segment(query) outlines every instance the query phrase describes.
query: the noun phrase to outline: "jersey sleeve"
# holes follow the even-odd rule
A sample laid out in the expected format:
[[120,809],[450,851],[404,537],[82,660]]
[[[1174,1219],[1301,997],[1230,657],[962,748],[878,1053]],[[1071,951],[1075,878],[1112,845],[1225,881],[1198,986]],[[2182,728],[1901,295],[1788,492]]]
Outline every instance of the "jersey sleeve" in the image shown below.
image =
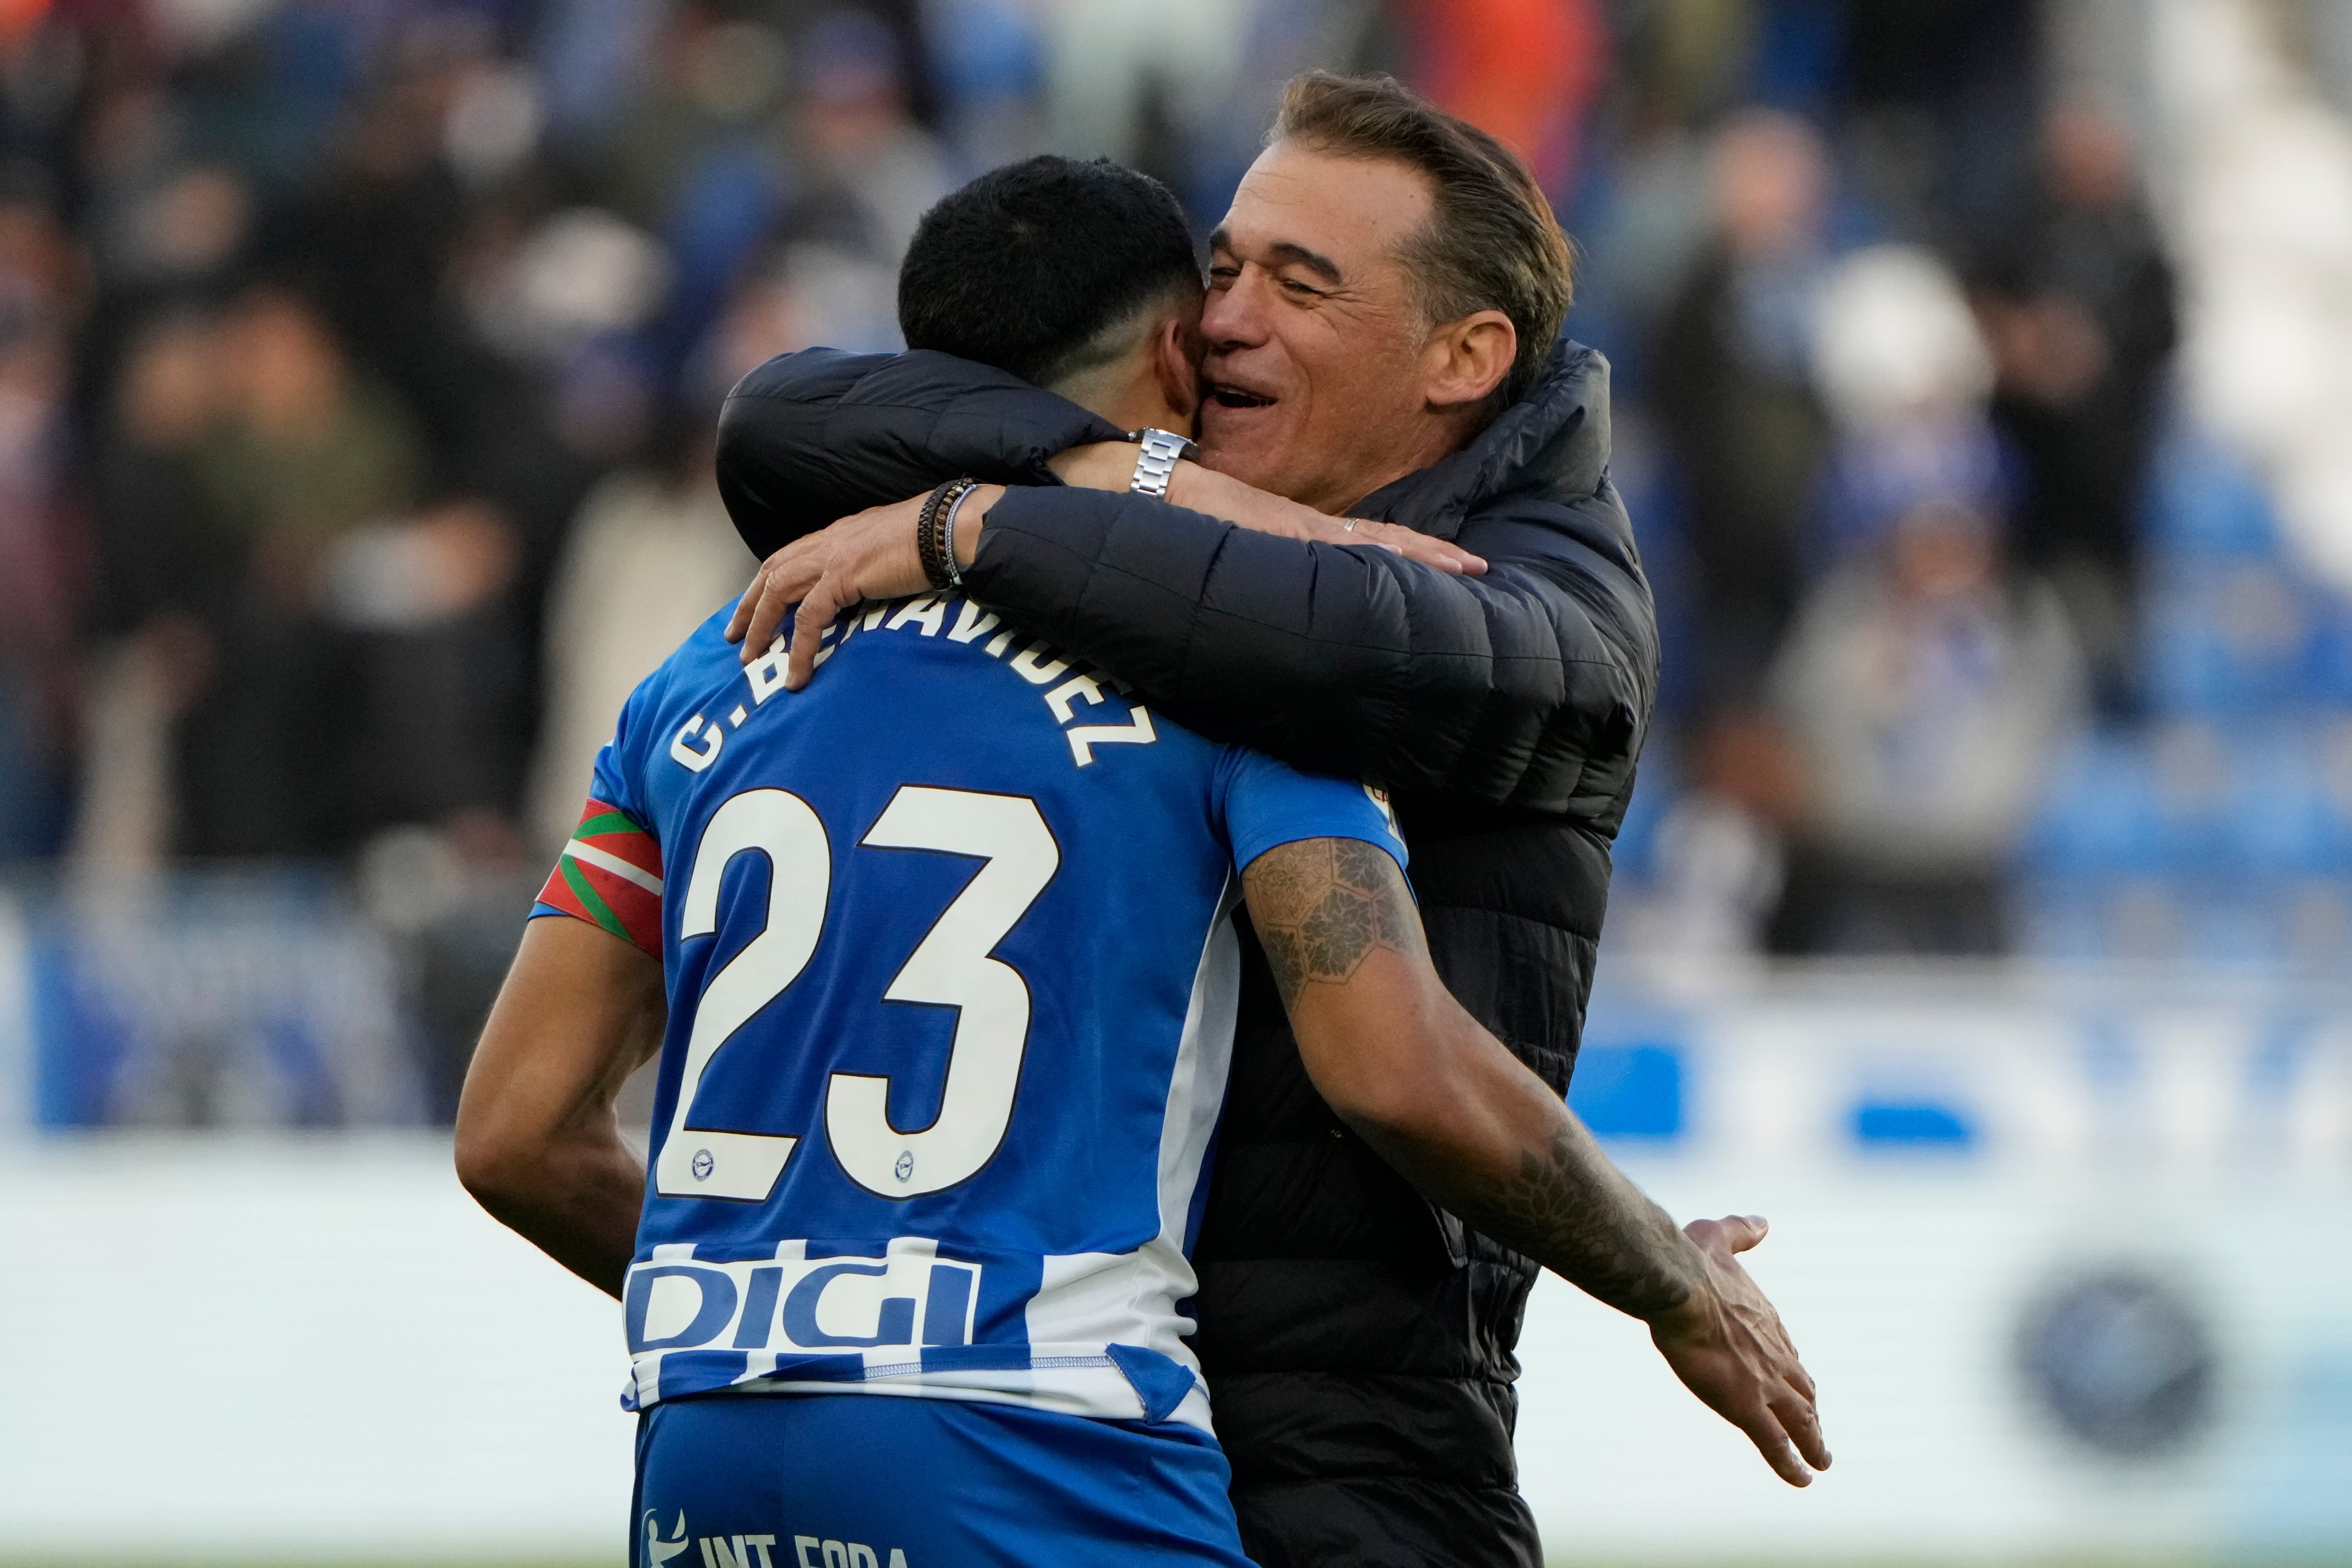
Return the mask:
[[1235,869],[1244,869],[1265,852],[1286,843],[1310,839],[1349,838],[1378,845],[1404,868],[1409,859],[1386,796],[1370,786],[1332,777],[1302,773],[1265,754],[1236,747],[1227,748],[1220,770],[1223,825]]
[[560,915],[584,920],[632,943],[657,959],[662,956],[663,864],[660,845],[630,779],[632,723],[644,688],[625,707],[616,738],[599,752],[583,815],[531,908],[530,918]]

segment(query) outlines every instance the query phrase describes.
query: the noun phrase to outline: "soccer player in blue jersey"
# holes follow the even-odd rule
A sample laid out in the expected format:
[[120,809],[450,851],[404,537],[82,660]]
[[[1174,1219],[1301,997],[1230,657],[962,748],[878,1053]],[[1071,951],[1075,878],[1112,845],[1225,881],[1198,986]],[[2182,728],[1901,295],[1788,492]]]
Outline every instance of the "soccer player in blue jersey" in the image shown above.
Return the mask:
[[[782,648],[740,664],[720,611],[632,696],[596,768],[586,812],[528,928],[470,1071],[457,1131],[460,1176],[488,1208],[623,1304],[640,1427],[634,1562],[838,1568],[1078,1563],[1244,1563],[1184,1312],[1205,1166],[1223,1091],[1239,977],[1233,912],[1245,899],[1318,1092],[1424,1192],[1577,1279],[1602,1268],[1653,1281],[1686,1356],[1733,1397],[1810,1423],[1810,1390],[1770,1309],[1734,1263],[1711,1258],[1611,1168],[1557,1097],[1461,1009],[1431,970],[1386,806],[1366,789],[1200,738],[963,597],[942,561],[937,591],[855,610],[823,633],[827,679],[788,693]],[[1191,333],[1202,289],[1182,214],[1158,185],[1123,170],[1042,161],[975,182],[925,225],[929,242],[971,245],[978,276],[1034,257],[1048,214],[1057,292],[1010,329],[1034,348],[1016,367],[1126,426],[1182,427],[1192,413]],[[621,1079],[656,1051],[662,1056],[649,1169],[620,1140],[611,1104]]]

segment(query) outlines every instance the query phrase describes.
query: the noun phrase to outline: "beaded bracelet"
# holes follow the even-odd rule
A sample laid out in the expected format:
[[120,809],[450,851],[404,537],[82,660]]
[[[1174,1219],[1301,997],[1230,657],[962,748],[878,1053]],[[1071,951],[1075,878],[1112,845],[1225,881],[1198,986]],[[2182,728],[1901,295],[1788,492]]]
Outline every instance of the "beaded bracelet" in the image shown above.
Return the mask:
[[928,581],[935,591],[945,591],[961,585],[961,573],[953,559],[951,527],[953,508],[978,483],[968,477],[948,481],[936,487],[927,497],[917,519],[917,542],[919,557]]

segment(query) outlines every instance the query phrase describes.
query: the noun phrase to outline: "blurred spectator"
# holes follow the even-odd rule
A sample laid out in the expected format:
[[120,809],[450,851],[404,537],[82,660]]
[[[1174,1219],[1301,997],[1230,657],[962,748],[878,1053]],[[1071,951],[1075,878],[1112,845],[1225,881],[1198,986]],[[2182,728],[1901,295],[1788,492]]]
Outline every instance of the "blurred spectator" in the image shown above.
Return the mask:
[[174,97],[189,145],[198,155],[225,159],[259,184],[282,190],[302,177],[320,144],[331,135],[360,74],[363,14],[351,5],[157,5],[164,29],[178,29],[178,43],[194,46],[181,64]]
[[222,398],[219,332],[208,313],[180,309],[151,317],[129,346],[88,474],[98,528],[100,595],[91,621],[108,640],[93,671],[85,706],[87,730],[72,856],[80,875],[109,880],[154,875],[181,840],[183,769],[175,760],[179,718],[213,676],[218,627],[236,601],[241,552],[205,520],[196,496],[195,449],[219,413]]
[[788,206],[791,128],[776,120],[790,96],[786,45],[778,32],[747,19],[731,19],[714,5],[682,3],[669,6],[654,47],[651,78],[601,156],[598,183],[601,202],[628,222],[662,238],[668,250],[670,281],[665,319],[656,331],[656,358],[665,373],[681,361],[719,309],[733,275]]
[[133,630],[166,614],[199,618],[218,613],[238,578],[237,552],[222,532],[205,522],[198,497],[194,454],[221,412],[225,379],[220,331],[210,312],[184,308],[150,317],[132,340],[114,384],[111,406],[101,420],[89,476],[97,519],[105,592],[95,615],[101,631]]
[[700,624],[742,591],[754,563],[734,531],[715,484],[712,431],[706,421],[672,420],[666,465],[617,472],[593,491],[571,533],[555,575],[547,616],[548,691],[530,795],[529,830],[535,845],[551,855],[576,825],[596,753],[612,737],[616,716],[631,690]]
[[1063,0],[1046,10],[1047,82],[1054,150],[1076,157],[1108,156],[1156,175],[1182,194],[1192,190],[1191,146],[1215,134],[1213,121],[1227,106],[1229,86],[1244,69],[1241,53],[1248,21],[1246,0],[1195,0],[1184,8],[1182,26],[1168,26],[1170,13],[1156,0]]
[[1982,406],[1991,371],[1956,282],[1927,252],[1885,246],[1850,256],[1824,285],[1813,361],[1838,432],[1819,549],[1832,570],[1811,592],[1772,672],[1773,701],[1789,736],[1802,788],[1785,884],[1769,938],[1778,951],[1991,953],[2007,947],[2007,873],[2058,747],[2074,726],[2082,700],[2080,663],[2057,600],[2036,577],[2003,574],[2000,536],[2008,490]]
[[1922,497],[1890,523],[1880,544],[1832,574],[1812,595],[1774,673],[1775,695],[1802,767],[1808,802],[1770,940],[1776,951],[1805,953],[1992,953],[2006,949],[2005,874],[2057,748],[2074,721],[2080,702],[2080,669],[2060,606],[2047,589],[2028,577],[2003,582],[1994,518],[1957,497]]
[[1823,225],[1830,175],[1818,136],[1803,122],[1775,111],[1750,111],[1733,118],[1716,137],[1713,157],[1714,236],[1669,308],[1651,364],[1654,408],[1680,466],[1693,573],[1701,704],[1709,708],[1749,703],[1797,601],[1801,536],[1826,447],[1827,425],[1811,382],[1809,356],[1814,306],[1827,263]]
[[264,287],[248,291],[224,320],[215,348],[226,373],[221,413],[198,445],[199,483],[218,526],[263,558],[256,568],[283,601],[298,597],[325,546],[361,525],[409,504],[424,478],[422,444],[409,417],[386,389],[352,366],[329,324],[309,302],[291,291]]
[[1875,0],[1832,0],[1832,5],[1784,4],[1770,7],[1783,34],[1818,26],[1825,12],[1839,12],[1833,68],[1816,79],[1842,114],[1839,134],[1856,183],[1899,234],[1939,245],[1982,224],[2016,185],[2031,160],[2038,35],[2054,6],[2046,0],[1907,0],[1893,5]]
[[221,164],[196,163],[170,168],[152,182],[126,183],[110,193],[116,199],[104,227],[100,229],[98,260],[110,286],[138,292],[213,280],[236,257],[247,234],[253,204],[252,191],[235,170]]
[[1867,541],[1920,495],[1953,495],[1995,517],[2006,514],[2009,483],[1984,409],[1993,373],[1982,340],[1949,269],[1927,250],[1889,244],[1855,252],[1838,264],[1823,281],[1811,341],[1811,372],[1833,424],[1834,443],[1807,554],[1815,570],[1837,561],[1857,542]]
[[2032,572],[2003,576],[2000,535],[2010,496],[1982,404],[1992,372],[1957,284],[1934,257],[1906,246],[1878,246],[1845,258],[1825,286],[1812,360],[1838,427],[1817,550],[1831,570],[1811,594],[1773,670],[1773,706],[1788,731],[1802,793],[1792,815],[1792,851],[1770,944],[1782,952],[1999,952],[2007,946],[2006,876],[2050,766],[2082,706],[2082,668],[2056,598]]
[[2023,460],[2024,487],[2012,541],[2018,559],[2047,576],[2062,595],[2094,670],[2101,706],[2113,713],[2129,712],[2137,696],[2133,667],[2139,559],[2137,521],[2163,376],[2177,337],[2173,277],[2140,193],[2126,132],[2104,107],[2070,98],[2053,108],[2043,124],[2042,176],[1975,260],[1974,301],[1999,373],[1992,416]]
[[615,118],[629,105],[629,89],[662,19],[661,8],[640,0],[545,0],[531,40],[530,60],[544,89],[550,128],[566,141],[592,146],[607,140]]
[[686,406],[713,412],[740,378],[775,354],[820,344],[858,352],[892,352],[903,346],[898,327],[896,277],[863,256],[822,245],[793,246],[751,271],[738,286],[728,308],[683,371],[677,391]]
[[[320,609],[338,545],[377,520],[411,506],[422,479],[422,449],[414,425],[383,387],[355,371],[319,313],[297,296],[271,288],[249,292],[222,321],[207,351],[216,369],[215,403],[184,451],[191,490],[180,508],[123,519],[112,534],[120,552],[131,559],[196,556],[222,590],[189,606],[210,635],[214,674],[191,711],[184,743],[182,849],[197,854],[315,853],[340,841],[350,696],[339,676],[346,648]],[[177,397],[194,404],[195,388],[158,390],[175,377],[195,378],[172,362],[186,348],[166,335],[153,340],[126,382],[122,458],[146,467],[180,460]],[[124,474],[110,488],[133,489],[140,478]]]
[[846,9],[825,16],[802,38],[796,129],[804,188],[793,225],[793,238],[826,243],[841,251],[865,256],[895,282],[897,268],[921,215],[953,186],[938,142],[910,117],[906,68],[895,36],[869,15]]
[[[539,389],[481,340],[465,309],[456,263],[474,226],[476,200],[452,162],[453,149],[479,173],[495,160],[522,155],[485,127],[480,92],[498,96],[498,74],[481,59],[489,41],[479,28],[457,26],[451,12],[436,26],[428,12],[392,37],[380,80],[352,107],[346,132],[329,147],[299,190],[277,206],[256,237],[256,249],[269,276],[291,283],[318,303],[348,350],[398,397],[421,436],[427,488],[482,496],[531,538],[546,538],[557,530],[581,485],[554,444]],[[530,130],[519,123],[506,128],[509,141]]]
[[583,206],[550,214],[527,231],[503,223],[487,229],[454,279],[475,330],[514,366],[548,389],[553,432],[572,457],[598,464],[627,457],[646,436],[659,392],[659,371],[654,356],[635,334],[654,320],[667,297],[672,270],[667,253],[656,238],[604,209]]
[[1756,7],[1740,0],[1656,0],[1652,4],[1611,8],[1615,36],[1612,40],[1617,88],[1629,97],[1634,139],[1643,141],[1671,128],[1698,124],[1729,106],[1748,71],[1757,27]]
[[0,861],[53,851],[61,831],[71,741],[73,637],[81,578],[78,543],[60,481],[65,444],[68,340],[78,308],[75,257],[64,233],[42,202],[19,194],[0,199]]
[[1405,7],[1404,27],[1412,57],[1407,75],[1441,107],[1486,129],[1527,157],[1541,185],[1556,201],[1566,197],[1575,177],[1585,116],[1602,80],[1607,60],[1605,19],[1599,0],[1420,0]]
[[[198,854],[315,853],[345,848],[377,825],[499,808],[513,787],[514,745],[499,735],[500,690],[520,675],[500,647],[512,634],[498,606],[516,567],[511,530],[480,501],[450,500],[419,515],[424,449],[412,420],[384,387],[353,365],[319,312],[293,292],[257,287],[219,319],[165,317],[136,341],[93,476],[110,568],[110,614],[134,633],[131,657],[178,672],[163,712],[188,704],[178,748],[178,847]],[[126,699],[142,689],[137,664],[118,672]]]
[[1034,153],[1045,146],[1045,131],[1041,99],[1045,70],[1044,40],[1035,9],[1019,0],[928,0],[920,8],[923,41],[942,102],[945,140],[964,178]]
[[1653,894],[1634,907],[1633,946],[1654,952],[1717,962],[1746,957],[1762,951],[1768,924],[1780,902],[1786,876],[1785,830],[1799,819],[1804,792],[1790,747],[1777,724],[1760,713],[1727,713],[1704,727],[1687,768],[1689,788],[1675,799],[1657,828]]

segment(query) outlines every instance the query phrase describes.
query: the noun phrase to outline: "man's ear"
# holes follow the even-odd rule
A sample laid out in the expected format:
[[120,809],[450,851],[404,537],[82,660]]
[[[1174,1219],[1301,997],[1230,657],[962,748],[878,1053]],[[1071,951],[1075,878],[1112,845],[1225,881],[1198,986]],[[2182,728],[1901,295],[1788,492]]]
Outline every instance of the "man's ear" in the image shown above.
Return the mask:
[[1500,311],[1486,308],[1434,329],[1423,350],[1424,396],[1432,407],[1453,408],[1481,402],[1507,377],[1517,353],[1517,329],[1507,316]]
[[1185,422],[1195,417],[1202,397],[1199,375],[1201,347],[1196,322],[1178,314],[1163,319],[1155,330],[1152,361],[1157,387],[1170,409]]

